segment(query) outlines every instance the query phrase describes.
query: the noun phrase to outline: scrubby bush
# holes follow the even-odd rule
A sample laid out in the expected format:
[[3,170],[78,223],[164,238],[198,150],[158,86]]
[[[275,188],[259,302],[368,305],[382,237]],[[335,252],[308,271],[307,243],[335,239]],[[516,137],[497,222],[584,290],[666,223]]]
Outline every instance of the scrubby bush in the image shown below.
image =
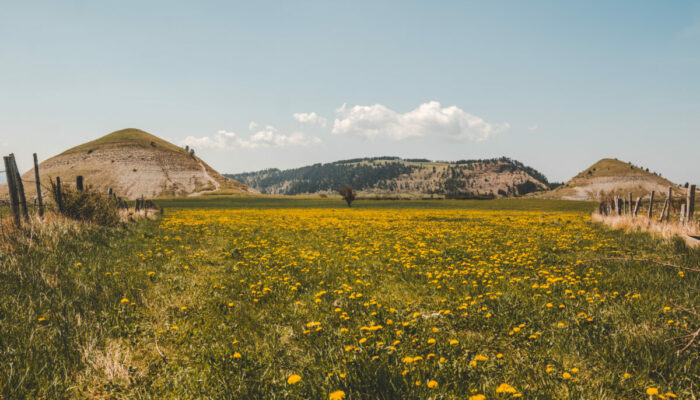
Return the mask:
[[[65,216],[72,219],[89,222],[102,226],[115,226],[120,220],[118,209],[118,203],[116,199],[110,196],[99,193],[88,187],[84,190],[77,190],[71,187],[65,186],[61,186],[61,207],[59,211]],[[52,180],[51,187],[51,193],[55,203],[59,205],[58,196],[58,189]]]
[[356,196],[356,194],[352,187],[350,185],[346,185],[338,189],[338,192],[347,203],[349,208],[350,206],[351,208],[351,203],[355,200]]

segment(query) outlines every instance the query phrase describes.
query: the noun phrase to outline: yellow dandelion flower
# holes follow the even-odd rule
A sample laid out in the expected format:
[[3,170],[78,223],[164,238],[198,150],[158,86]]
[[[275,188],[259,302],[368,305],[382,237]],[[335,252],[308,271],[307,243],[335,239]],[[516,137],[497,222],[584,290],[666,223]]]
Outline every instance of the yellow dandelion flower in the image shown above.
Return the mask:
[[438,382],[434,380],[429,380],[427,384],[428,388],[434,389],[438,387]]
[[570,379],[571,378],[571,374],[567,372],[565,372],[562,374],[562,378],[566,380],[566,379]]
[[289,376],[287,380],[287,383],[291,385],[298,383],[302,379],[300,375],[294,374],[293,374]]
[[516,389],[506,383],[502,383],[496,388],[496,392],[499,393],[517,393]]
[[346,397],[345,392],[341,390],[339,390],[332,392],[329,396],[329,400],[341,400],[345,398]]
[[659,393],[658,389],[656,388],[647,388],[646,390],[646,394],[650,396],[654,395],[658,395]]

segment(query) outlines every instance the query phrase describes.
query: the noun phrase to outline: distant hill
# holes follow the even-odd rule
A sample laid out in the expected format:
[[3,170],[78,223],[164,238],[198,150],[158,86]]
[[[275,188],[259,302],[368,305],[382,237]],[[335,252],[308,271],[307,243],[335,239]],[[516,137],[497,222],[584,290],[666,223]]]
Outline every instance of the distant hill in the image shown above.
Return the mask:
[[606,196],[620,195],[625,196],[631,192],[634,197],[648,195],[653,189],[659,194],[667,192],[669,186],[673,187],[674,194],[682,194],[682,190],[674,183],[660,176],[641,167],[615,159],[605,158],[597,162],[581,172],[564,184],[549,192],[535,195],[539,197],[574,200],[598,200]]
[[345,160],[322,164],[317,164],[289,170],[269,169],[238,174],[224,174],[228,177],[246,184],[266,194],[276,194],[293,195],[302,194],[333,193],[340,187],[348,184],[365,196],[379,196],[383,197],[402,196],[420,197],[429,196],[452,198],[479,198],[512,197],[548,189],[548,182],[545,176],[532,168],[528,167],[517,161],[506,158],[483,160],[464,160],[453,162],[433,161],[425,159],[403,159],[396,157],[378,157]]
[[[41,163],[39,167],[42,183],[47,187],[51,178],[61,177],[62,182],[73,184],[78,175],[83,176],[85,184],[106,193],[110,187],[118,195],[126,198],[193,195],[220,190],[235,193],[247,193],[255,191],[240,183],[220,175],[197,156],[178,146],[138,129],[124,129],[72,148]],[[31,182],[35,179],[33,169],[22,175],[23,180]],[[33,196],[36,190],[33,184],[24,184],[28,196]],[[5,184],[1,192],[7,193]]]

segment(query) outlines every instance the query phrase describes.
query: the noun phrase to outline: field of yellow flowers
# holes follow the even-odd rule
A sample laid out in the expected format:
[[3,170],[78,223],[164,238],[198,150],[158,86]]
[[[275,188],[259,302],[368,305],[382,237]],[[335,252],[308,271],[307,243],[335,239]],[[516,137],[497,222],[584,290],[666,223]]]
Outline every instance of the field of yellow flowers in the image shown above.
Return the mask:
[[[673,340],[699,327],[700,317],[685,311],[698,307],[698,272],[640,262],[605,261],[604,257],[648,258],[698,266],[700,257],[689,249],[640,234],[621,234],[592,223],[587,213],[449,209],[195,209],[167,210],[163,218],[140,230],[130,255],[111,264],[84,259],[81,264],[99,264],[95,285],[117,285],[122,292],[93,300],[110,303],[103,316],[103,336],[91,346],[81,341],[80,369],[72,375],[73,391],[81,396],[127,398],[334,399],[589,399],[690,398],[700,379],[697,345],[678,352],[688,340]],[[53,322],[48,314],[45,328]]]

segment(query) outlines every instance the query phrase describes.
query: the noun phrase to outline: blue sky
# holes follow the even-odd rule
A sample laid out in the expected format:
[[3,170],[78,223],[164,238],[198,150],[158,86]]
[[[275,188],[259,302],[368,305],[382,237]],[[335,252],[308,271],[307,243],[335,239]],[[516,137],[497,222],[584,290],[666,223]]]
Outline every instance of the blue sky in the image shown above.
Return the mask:
[[566,180],[602,157],[616,157],[657,171],[676,182],[700,182],[700,1],[471,2],[461,1],[244,2],[124,1],[0,1],[0,153],[16,153],[22,169],[29,169],[32,151],[43,160],[73,146],[122,128],[137,127],[180,144],[189,144],[219,172],[240,172],[271,167],[286,168],[355,157],[389,155],[447,160],[511,156],[541,171],[552,180]]

